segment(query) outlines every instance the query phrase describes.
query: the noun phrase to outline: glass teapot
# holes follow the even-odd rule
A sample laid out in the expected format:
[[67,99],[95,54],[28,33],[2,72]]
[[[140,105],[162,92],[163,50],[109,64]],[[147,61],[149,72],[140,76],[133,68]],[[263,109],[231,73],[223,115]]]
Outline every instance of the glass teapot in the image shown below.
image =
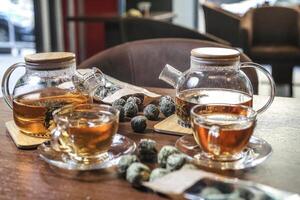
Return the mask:
[[[25,57],[25,63],[17,63],[8,68],[3,77],[2,84],[2,91],[6,102],[13,111],[14,122],[22,132],[31,136],[44,137],[49,137],[50,132],[53,127],[52,112],[57,109],[65,105],[72,104],[78,104],[87,103],[91,101],[90,95],[88,90],[79,89],[79,85],[76,85],[76,62],[74,53],[64,52],[52,52],[50,53],[40,53],[29,55]],[[9,91],[9,80],[12,73],[15,69],[21,67],[25,67],[25,74],[19,79],[14,87],[12,92]],[[97,79],[98,83],[94,81],[92,85],[94,86],[101,83],[102,79]],[[92,81],[92,77],[89,77],[88,82]]]
[[175,102],[176,106],[176,114],[178,117],[178,123],[184,127],[190,127],[190,111],[192,107],[199,104],[216,103],[237,104],[242,105],[253,106],[253,88],[249,79],[241,69],[251,67],[262,71],[268,79],[271,87],[271,93],[267,103],[258,110],[258,114],[264,111],[270,106],[274,99],[275,91],[275,84],[271,76],[268,71],[258,64],[254,63],[240,63],[240,52],[236,50],[227,48],[205,47],[191,50],[191,56],[190,69],[183,73],[167,64],[158,78],[173,86],[176,90],[176,98]]

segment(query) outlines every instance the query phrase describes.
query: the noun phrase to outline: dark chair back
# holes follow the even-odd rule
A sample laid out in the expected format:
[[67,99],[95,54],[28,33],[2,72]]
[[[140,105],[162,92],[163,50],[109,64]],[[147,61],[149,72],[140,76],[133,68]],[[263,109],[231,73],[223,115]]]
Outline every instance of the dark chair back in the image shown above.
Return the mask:
[[299,11],[293,8],[272,6],[267,6],[263,7],[257,8],[248,11],[244,16],[241,23],[241,32],[244,52],[252,58],[256,62],[264,64],[272,64],[272,74],[276,83],[279,84],[288,84],[290,96],[293,96],[293,67],[300,64],[300,24],[299,17],[300,19]]
[[[111,48],[99,53],[80,64],[78,68],[83,68],[98,67],[106,74],[110,75],[120,80],[141,86],[156,87],[171,87],[159,79],[158,79],[160,72],[167,63],[175,67],[182,72],[190,68],[190,53],[192,49],[200,47],[229,47],[216,43],[202,40],[182,39],[175,38],[173,39],[153,39],[130,42]],[[255,92],[257,93],[258,87],[258,81],[256,71],[249,69],[246,72],[252,83]],[[242,62],[252,61],[244,54],[242,54],[241,59]]]
[[229,43],[215,36],[208,34],[201,33],[195,30],[190,29],[167,22],[163,21],[154,20],[146,18],[128,17],[120,17],[119,20],[112,21],[105,24],[106,34],[106,47],[110,47],[127,42],[132,41],[148,39],[161,38],[183,38],[204,40],[216,42],[223,44],[229,45]]
[[218,6],[213,3],[207,2],[206,2],[202,4],[202,6],[205,18],[205,24],[206,32],[213,35],[218,37],[228,42],[233,46],[239,47],[241,46],[240,41],[240,37],[239,33],[241,17],[237,15],[224,10]]
[[252,14],[253,43],[254,45],[259,44],[270,44],[275,45],[280,44],[297,45],[299,36],[299,24],[298,26],[299,21],[298,14],[297,10],[291,8],[283,7],[274,7],[269,6],[253,9]]

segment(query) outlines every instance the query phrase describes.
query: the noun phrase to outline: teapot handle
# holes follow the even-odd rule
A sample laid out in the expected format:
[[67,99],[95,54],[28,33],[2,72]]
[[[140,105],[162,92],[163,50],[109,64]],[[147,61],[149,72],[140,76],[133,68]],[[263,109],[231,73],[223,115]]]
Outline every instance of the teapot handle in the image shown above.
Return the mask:
[[262,72],[267,78],[271,87],[270,94],[270,96],[268,100],[265,105],[261,107],[261,108],[257,110],[258,115],[259,114],[265,111],[271,105],[273,101],[275,96],[275,92],[276,88],[275,83],[271,75],[265,68],[260,65],[256,63],[248,62],[243,62],[245,63],[241,63],[240,68],[254,68]]
[[13,109],[13,101],[12,96],[9,90],[9,80],[12,73],[16,68],[21,67],[25,67],[25,63],[16,63],[8,68],[5,72],[3,76],[2,83],[1,85],[2,91],[4,98],[5,101],[10,108]]

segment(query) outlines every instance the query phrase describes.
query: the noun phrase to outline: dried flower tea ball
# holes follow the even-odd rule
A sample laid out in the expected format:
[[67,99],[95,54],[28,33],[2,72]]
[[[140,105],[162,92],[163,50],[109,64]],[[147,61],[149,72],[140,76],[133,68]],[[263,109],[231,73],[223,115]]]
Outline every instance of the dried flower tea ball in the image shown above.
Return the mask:
[[175,113],[175,103],[172,101],[164,100],[166,101],[162,101],[160,105],[160,110],[166,118],[167,117],[168,117]]
[[156,142],[154,140],[148,139],[141,139],[138,145],[137,152],[138,150],[138,156],[141,161],[148,162],[155,162],[157,159],[157,155]]
[[167,145],[168,146],[161,147],[163,148],[159,151],[158,156],[158,163],[161,167],[165,168],[166,166],[167,160],[169,156],[173,154],[177,154],[180,153],[178,149],[176,147]]
[[111,85],[113,86],[108,87],[109,92],[112,94],[116,92],[118,90],[122,88],[120,87],[115,85]]
[[159,100],[159,106],[161,106],[161,104],[165,101],[173,102],[174,104],[174,102],[171,96],[165,95],[166,96],[162,96]]
[[181,168],[182,169],[199,169],[193,164],[186,163],[188,164],[184,164]]
[[136,155],[123,155],[120,159],[117,165],[118,171],[119,173],[124,175],[126,172],[126,171],[131,164],[135,162],[138,162],[138,159]]
[[139,100],[139,98],[134,96],[130,96],[127,100],[126,102],[132,102],[138,104],[136,105],[140,105],[142,102],[140,98]]
[[97,89],[96,87],[95,96],[96,96],[100,98],[100,99],[104,99],[107,95],[108,94],[108,90],[104,87],[98,87]]
[[187,157],[183,154],[173,154],[169,156],[168,156],[167,160],[166,167],[168,170],[173,171],[180,169],[186,162],[187,161]]
[[231,193],[230,197],[239,197],[238,200],[242,199],[265,200],[272,200],[273,198],[268,195],[264,192],[260,190],[255,190],[252,188],[245,188],[239,187],[241,188],[235,188]]
[[217,194],[222,194],[222,192],[216,188],[212,187],[206,187],[203,189],[202,190],[200,194],[202,198],[207,199],[209,198],[209,196]]
[[133,96],[132,96],[128,98],[126,102],[128,103],[129,102],[135,103],[138,107],[140,111],[141,110],[143,106],[143,103],[141,99],[137,97]]
[[[246,200],[246,199],[239,196],[239,193],[223,193],[215,194],[211,193],[206,195],[207,196],[202,196],[202,194],[201,192],[201,197],[207,200]],[[266,199],[257,198],[253,198],[253,199],[266,200]]]
[[150,175],[150,179],[148,180],[153,181],[166,175],[170,173],[170,171],[166,169],[162,168],[157,168],[153,170]]
[[141,185],[139,184],[144,181],[149,181],[150,171],[149,167],[139,162],[135,162],[130,165],[126,172],[126,180],[135,186]]
[[159,116],[159,111],[158,107],[153,104],[150,104],[145,107],[143,112],[146,118],[150,120],[154,120],[154,121],[158,120]]
[[131,117],[129,118],[134,117],[137,115],[138,111],[138,107],[135,103],[131,102],[127,102],[124,106],[124,110],[126,118],[127,117]]
[[116,100],[112,103],[113,108],[114,107],[120,105],[120,106],[124,106],[126,102],[124,99],[121,98]]
[[119,121],[121,122],[125,121],[125,114],[124,107],[120,105],[115,105],[114,108],[118,110],[119,110]]
[[142,116],[137,116],[131,119],[131,125],[132,129],[136,132],[142,132],[146,129],[147,125],[146,121],[147,121],[146,117]]

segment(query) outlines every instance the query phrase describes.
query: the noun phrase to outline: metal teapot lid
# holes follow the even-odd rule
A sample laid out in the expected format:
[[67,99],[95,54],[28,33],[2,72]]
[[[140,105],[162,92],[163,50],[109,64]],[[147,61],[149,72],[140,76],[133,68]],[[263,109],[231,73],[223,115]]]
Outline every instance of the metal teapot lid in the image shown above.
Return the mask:
[[191,54],[192,59],[197,60],[195,61],[203,63],[207,64],[222,65],[228,65],[233,64],[238,61],[240,60],[240,52],[237,50],[229,48],[211,47],[204,47],[200,48],[192,49]]
[[48,52],[46,53],[39,53],[28,55],[24,58],[28,68],[44,70],[47,69],[60,69],[70,67],[70,65],[75,64],[75,54],[70,52]]

